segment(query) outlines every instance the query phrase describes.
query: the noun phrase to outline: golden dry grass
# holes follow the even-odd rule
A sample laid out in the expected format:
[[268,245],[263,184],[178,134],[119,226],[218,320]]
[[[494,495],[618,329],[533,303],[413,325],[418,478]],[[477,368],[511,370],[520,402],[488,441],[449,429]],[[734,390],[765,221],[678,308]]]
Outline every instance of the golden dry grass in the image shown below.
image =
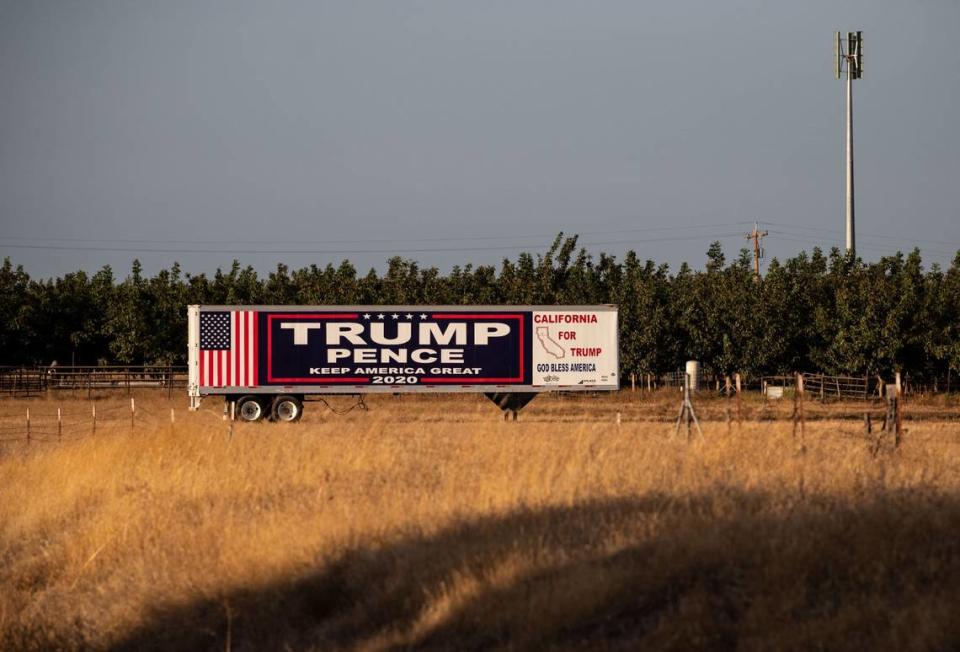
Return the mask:
[[[475,397],[373,398],[370,411],[335,417],[312,403],[301,425],[237,425],[231,439],[215,405],[189,415],[178,398],[175,428],[165,399],[141,394],[136,428],[131,431],[124,398],[102,399],[97,435],[89,434],[88,402],[63,401],[69,442],[9,443],[0,448],[0,649],[313,649],[376,650],[409,647],[445,649],[829,648],[944,649],[960,647],[960,465],[957,421],[911,421],[900,451],[866,440],[860,422],[827,418],[808,422],[801,442],[788,422],[726,424],[724,403],[705,404],[704,440],[670,440],[666,419],[678,407],[674,394],[643,402],[626,393],[597,399],[538,398],[515,424],[500,422],[494,407]],[[36,432],[50,432],[55,401],[0,402],[0,422],[10,426],[30,406]]]

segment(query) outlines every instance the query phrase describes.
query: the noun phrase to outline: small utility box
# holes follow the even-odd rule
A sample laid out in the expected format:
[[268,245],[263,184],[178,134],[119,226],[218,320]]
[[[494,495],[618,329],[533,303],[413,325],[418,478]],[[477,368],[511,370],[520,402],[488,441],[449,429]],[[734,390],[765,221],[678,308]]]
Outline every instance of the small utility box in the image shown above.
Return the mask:
[[699,361],[691,360],[686,362],[685,368],[685,372],[688,378],[689,388],[691,392],[696,392],[700,388],[698,387],[700,372],[700,365]]
[[784,396],[784,386],[779,386],[767,385],[766,390],[766,394],[767,398],[772,399],[782,399]]

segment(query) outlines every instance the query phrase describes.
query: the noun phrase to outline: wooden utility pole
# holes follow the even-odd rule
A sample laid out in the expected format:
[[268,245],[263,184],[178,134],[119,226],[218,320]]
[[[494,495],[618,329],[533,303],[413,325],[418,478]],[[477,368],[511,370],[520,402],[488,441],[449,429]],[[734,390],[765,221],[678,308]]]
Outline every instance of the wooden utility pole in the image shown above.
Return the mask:
[[754,269],[756,277],[760,277],[760,261],[762,249],[762,238],[768,236],[768,231],[759,231],[759,224],[755,221],[755,226],[751,233],[745,235],[746,240],[752,240],[753,246]]

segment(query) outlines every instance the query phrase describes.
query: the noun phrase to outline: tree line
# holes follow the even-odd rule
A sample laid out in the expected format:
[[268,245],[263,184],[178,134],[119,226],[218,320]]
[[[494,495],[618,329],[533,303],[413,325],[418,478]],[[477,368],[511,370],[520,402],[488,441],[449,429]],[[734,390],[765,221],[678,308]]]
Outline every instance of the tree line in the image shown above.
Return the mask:
[[523,253],[496,266],[455,266],[448,275],[401,257],[390,258],[385,272],[360,275],[351,263],[290,269],[282,264],[264,277],[238,262],[212,275],[184,273],[177,264],[148,278],[137,260],[121,281],[108,266],[91,275],[79,270],[54,279],[36,280],[6,258],[0,271],[0,348],[3,364],[185,364],[187,304],[619,304],[621,355],[622,374],[673,371],[692,358],[718,373],[773,374],[801,370],[837,374],[884,374],[906,369],[916,379],[940,378],[960,369],[960,251],[947,271],[935,264],[925,271],[917,249],[866,263],[833,249],[827,254],[817,248],[781,262],[773,258],[764,276],[755,277],[747,249],[729,263],[718,241],[709,246],[704,270],[695,272],[685,263],[675,271],[629,252],[620,260],[603,253],[594,258],[561,232],[544,255]]

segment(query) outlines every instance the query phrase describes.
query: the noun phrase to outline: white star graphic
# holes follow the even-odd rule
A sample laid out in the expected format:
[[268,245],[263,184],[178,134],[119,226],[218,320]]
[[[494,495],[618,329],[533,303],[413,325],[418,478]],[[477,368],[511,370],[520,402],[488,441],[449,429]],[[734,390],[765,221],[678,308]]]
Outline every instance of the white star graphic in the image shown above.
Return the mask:
[[371,318],[371,314],[369,313],[365,313],[363,316],[364,319],[368,320]]
[[405,315],[406,319],[412,319],[413,317],[414,316],[410,313],[408,313]]
[[399,315],[396,313],[394,313],[390,316],[395,320],[399,318]]
[[377,316],[377,318],[381,320],[384,319],[385,315],[383,313],[379,313]]

